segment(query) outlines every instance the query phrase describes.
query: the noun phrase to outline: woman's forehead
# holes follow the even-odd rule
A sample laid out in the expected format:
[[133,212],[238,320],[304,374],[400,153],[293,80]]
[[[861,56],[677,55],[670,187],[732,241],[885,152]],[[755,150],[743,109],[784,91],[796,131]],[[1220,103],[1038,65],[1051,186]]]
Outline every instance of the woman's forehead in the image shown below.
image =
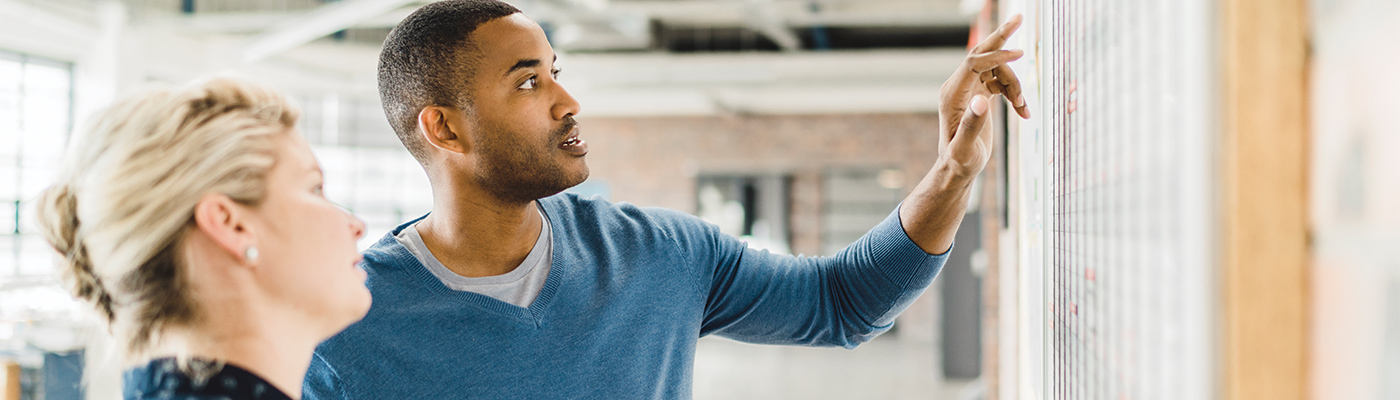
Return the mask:
[[277,139],[283,143],[277,148],[281,149],[282,159],[278,163],[286,166],[288,170],[302,171],[309,170],[313,170],[317,173],[320,173],[321,169],[308,143],[300,133],[299,131],[293,130],[286,135],[282,135]]

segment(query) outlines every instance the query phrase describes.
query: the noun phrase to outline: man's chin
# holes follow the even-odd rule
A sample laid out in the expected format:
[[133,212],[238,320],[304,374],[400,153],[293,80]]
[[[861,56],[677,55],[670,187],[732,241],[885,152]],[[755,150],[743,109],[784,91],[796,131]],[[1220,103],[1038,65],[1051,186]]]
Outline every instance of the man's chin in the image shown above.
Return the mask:
[[516,203],[524,203],[556,195],[568,189],[579,185],[590,177],[590,169],[582,156],[567,160],[553,160],[531,168],[522,166],[513,168],[490,168],[485,171],[496,173],[475,176],[481,187],[502,201]]
[[577,186],[585,182],[590,175],[590,172],[586,164],[580,163],[581,168],[577,170],[564,172],[565,177],[556,183],[555,187],[548,190],[538,193],[534,196],[536,200],[557,195]]
[[590,175],[590,170],[587,164],[580,160],[580,170],[575,173],[571,173],[571,178],[567,181],[567,185],[563,190],[575,187],[586,181]]

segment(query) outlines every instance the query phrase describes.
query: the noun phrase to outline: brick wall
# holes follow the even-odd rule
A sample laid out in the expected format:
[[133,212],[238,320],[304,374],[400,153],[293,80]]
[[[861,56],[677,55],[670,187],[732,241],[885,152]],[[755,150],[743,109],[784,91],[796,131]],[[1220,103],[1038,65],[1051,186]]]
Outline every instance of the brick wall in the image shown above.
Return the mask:
[[822,172],[828,168],[851,167],[897,168],[904,171],[906,194],[927,172],[937,157],[937,116],[933,114],[906,114],[615,118],[588,118],[585,113],[579,120],[583,129],[583,138],[590,142],[589,162],[593,179],[606,181],[612,201],[623,201],[646,206],[660,206],[695,213],[695,177],[700,174],[787,174],[793,176],[790,226],[793,253],[810,254],[820,253],[820,216]]

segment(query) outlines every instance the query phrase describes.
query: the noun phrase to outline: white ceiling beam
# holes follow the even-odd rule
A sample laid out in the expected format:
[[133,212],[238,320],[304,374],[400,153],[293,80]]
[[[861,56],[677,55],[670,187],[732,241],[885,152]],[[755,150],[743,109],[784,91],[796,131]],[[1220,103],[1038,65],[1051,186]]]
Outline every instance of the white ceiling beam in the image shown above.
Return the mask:
[[80,57],[90,50],[100,32],[92,10],[69,10],[57,4],[49,4],[10,0],[0,0],[0,48],[13,51],[70,61]]
[[[886,79],[892,82],[907,82],[924,80],[940,82],[952,73],[964,57],[965,51],[959,48],[926,50],[889,50],[806,52],[786,54],[761,52],[672,54],[665,53],[574,54],[560,60],[560,64],[567,72],[563,78],[568,85],[579,84],[612,87],[651,87],[677,85],[741,84],[745,85],[798,82],[849,83]],[[872,75],[876,68],[886,72]]]
[[650,33],[647,17],[643,14],[627,10],[610,9],[608,0],[536,0],[525,2],[516,2],[512,3],[532,19],[538,22],[549,22],[560,28],[567,25],[590,25],[622,35],[634,41],[647,40]]
[[[818,113],[937,112],[937,88],[960,64],[965,53],[957,48],[944,50],[844,51],[822,52],[681,55],[658,53],[626,54],[574,54],[560,63],[567,72],[562,82],[581,102],[584,116],[631,116],[749,114],[803,114]],[[872,66],[887,69],[891,74],[871,75]]]
[[963,16],[943,13],[900,13],[878,12],[850,12],[848,13],[798,14],[788,17],[788,25],[796,27],[811,27],[815,26],[830,27],[868,27],[872,26],[887,27],[969,27],[971,20]]
[[278,28],[257,37],[243,50],[243,61],[250,63],[255,62],[284,51],[347,28],[397,9],[416,0],[345,0],[320,7],[299,18],[287,21]]
[[356,27],[377,28],[392,28],[396,26],[416,10],[421,7],[421,2],[415,2],[409,6],[396,9],[366,20],[356,25]]
[[848,114],[873,113],[936,113],[938,109],[938,82],[915,84],[849,85],[816,85],[770,86],[759,88],[732,87],[716,88],[681,88],[580,90],[573,93],[582,105],[581,116],[590,117],[700,116],[730,113],[752,115],[785,115],[831,113]]
[[[187,32],[210,34],[251,34],[263,32],[283,25],[288,21],[307,16],[306,12],[267,11],[269,12],[227,12],[172,16],[162,19],[156,19],[151,25],[175,27]],[[354,28],[392,28],[421,6],[420,1],[415,1],[410,4],[361,21],[353,25]]]
[[801,40],[788,27],[776,4],[771,0],[741,0],[745,6],[747,12],[745,13],[746,25],[764,35],[774,42],[784,51],[794,51],[801,50]]
[[229,12],[171,16],[164,19],[156,19],[148,25],[174,27],[186,32],[199,33],[228,34],[255,33],[262,32],[278,26],[285,21],[291,20],[305,15],[305,13],[276,11],[278,12]]
[[[914,27],[931,26],[966,27],[971,20],[959,13],[956,0],[937,2],[926,0],[912,3],[898,0],[862,0],[856,3],[847,4],[842,2],[822,1],[820,11],[809,9],[811,3],[780,0],[771,0],[787,26],[796,27],[824,26],[829,27],[858,26],[909,26]],[[619,0],[610,2],[610,11],[627,11],[636,12],[672,25],[689,26],[719,26],[736,27],[746,25],[750,7],[740,1],[688,0],[658,1],[650,0]]]

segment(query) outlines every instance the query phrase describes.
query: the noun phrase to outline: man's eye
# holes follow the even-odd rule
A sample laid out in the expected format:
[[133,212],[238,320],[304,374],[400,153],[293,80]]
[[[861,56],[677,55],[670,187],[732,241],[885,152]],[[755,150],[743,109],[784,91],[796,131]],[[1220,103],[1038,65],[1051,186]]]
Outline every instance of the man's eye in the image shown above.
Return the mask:
[[519,86],[518,89],[527,90],[531,90],[535,88],[536,82],[537,77],[531,77]]
[[557,79],[562,70],[560,69],[555,69],[551,71],[551,74],[554,79]]

